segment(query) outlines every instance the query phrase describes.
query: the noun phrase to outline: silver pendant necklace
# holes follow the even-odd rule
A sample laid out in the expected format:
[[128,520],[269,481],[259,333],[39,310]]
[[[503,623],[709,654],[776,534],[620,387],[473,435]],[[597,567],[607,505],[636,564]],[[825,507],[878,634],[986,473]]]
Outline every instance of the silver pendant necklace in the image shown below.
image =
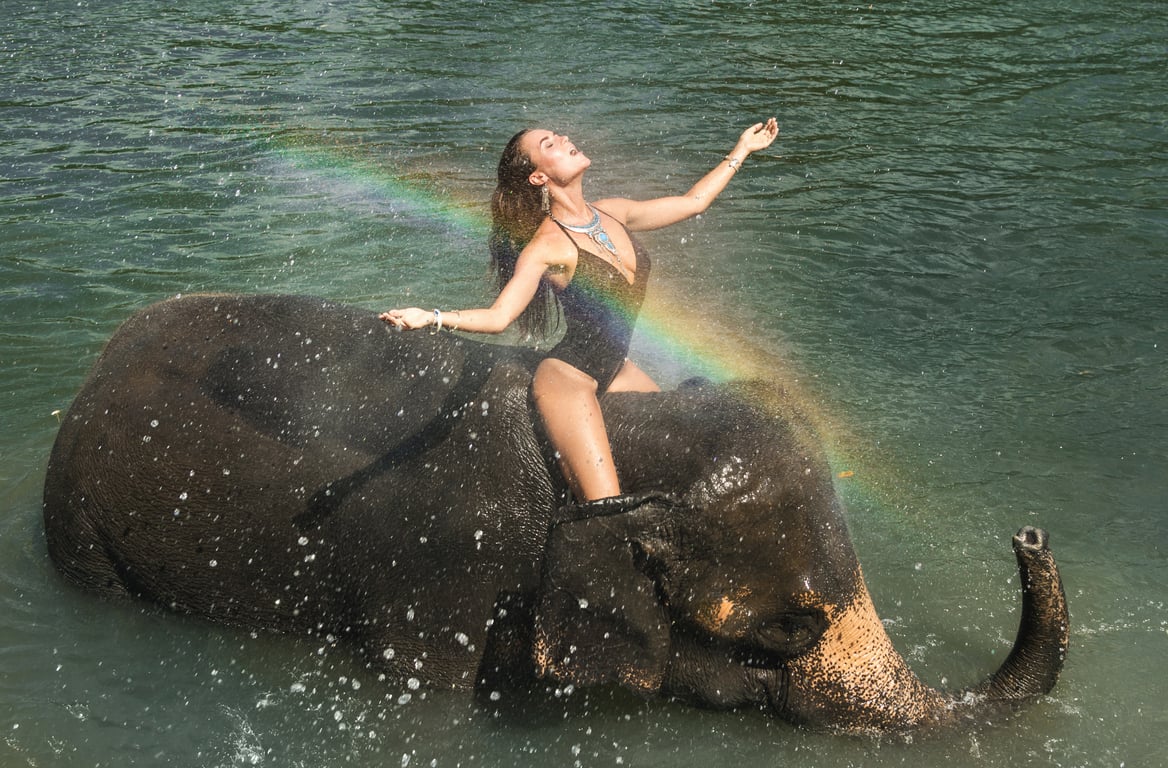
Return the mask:
[[601,223],[600,212],[590,204],[587,204],[588,209],[592,211],[593,217],[586,225],[572,225],[561,221],[553,216],[553,221],[570,231],[585,235],[612,255],[618,265],[624,270],[624,265],[613,242]]

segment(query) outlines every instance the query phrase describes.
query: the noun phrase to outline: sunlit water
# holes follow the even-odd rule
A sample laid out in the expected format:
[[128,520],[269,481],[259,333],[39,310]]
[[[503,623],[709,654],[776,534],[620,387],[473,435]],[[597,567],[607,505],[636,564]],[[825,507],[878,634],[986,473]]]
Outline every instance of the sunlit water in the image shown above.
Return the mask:
[[[1145,766],[1163,764],[1167,614],[1168,401],[1167,8],[1160,2],[1097,2],[737,3],[121,2],[6,3],[0,39],[0,607],[0,765],[39,765],[437,765]],[[956,687],[979,680],[1010,650],[1019,593],[1008,536],[1025,523],[1049,528],[1073,612],[1072,653],[1055,692],[1003,724],[903,743],[808,732],[754,713],[712,713],[600,691],[488,711],[454,695],[408,690],[324,642],[229,630],[131,603],[104,603],[61,582],[45,555],[40,519],[41,482],[58,421],[107,337],[133,310],[172,294],[206,290],[311,293],[375,309],[406,303],[463,307],[488,300],[482,227],[497,151],[515,129],[535,123],[567,131],[594,159],[591,194],[643,196],[680,192],[725,154],[741,127],[774,112],[783,127],[777,147],[750,160],[708,216],[647,237],[657,266],[634,356],[668,385],[693,372],[716,377],[773,369],[821,420],[871,591],[896,643],[927,682]]]

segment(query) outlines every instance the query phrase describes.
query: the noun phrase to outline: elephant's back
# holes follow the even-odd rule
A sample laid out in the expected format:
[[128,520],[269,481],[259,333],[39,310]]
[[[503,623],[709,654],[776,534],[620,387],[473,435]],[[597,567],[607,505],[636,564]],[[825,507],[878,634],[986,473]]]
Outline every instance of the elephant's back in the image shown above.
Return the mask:
[[284,443],[305,443],[326,434],[345,434],[347,441],[384,443],[384,439],[418,430],[446,400],[450,380],[483,376],[490,350],[482,345],[396,332],[369,311],[312,297],[281,295],[193,295],[160,302],[133,315],[111,338],[72,408],[96,413],[136,395],[144,410],[163,409],[175,415],[197,409],[202,399],[232,411],[262,431],[273,433]]
[[[423,496],[427,464],[464,465],[453,436],[473,431],[481,448],[525,452],[527,485],[511,497],[551,503],[546,475],[525,414],[509,419],[506,408],[525,410],[529,363],[519,351],[442,335],[395,332],[370,312],[308,296],[197,295],[160,302],[133,315],[112,337],[63,420],[49,463],[44,500],[46,534],[51,558],[71,580],[106,592],[130,592],[192,612],[279,628],[318,623],[321,611],[335,617],[364,610],[354,603],[385,563],[360,562],[361,550],[392,561],[395,549],[412,556],[406,540],[466,539],[472,549],[483,522],[438,519]],[[297,581],[317,584],[312,595],[287,592]],[[242,580],[253,592],[246,601],[232,598]]]

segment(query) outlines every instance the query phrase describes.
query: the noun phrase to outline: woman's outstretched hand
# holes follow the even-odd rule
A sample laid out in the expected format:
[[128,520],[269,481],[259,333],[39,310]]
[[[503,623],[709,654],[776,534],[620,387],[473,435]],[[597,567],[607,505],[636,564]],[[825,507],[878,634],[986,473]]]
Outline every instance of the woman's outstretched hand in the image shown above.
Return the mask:
[[736,146],[735,155],[740,150],[747,154],[755,152],[770,146],[778,136],[779,130],[776,119],[772,117],[766,121],[754,124],[745,130],[740,137]]
[[424,328],[434,324],[435,316],[433,312],[414,307],[402,309],[392,309],[380,314],[379,318],[397,328],[407,330],[414,330]]

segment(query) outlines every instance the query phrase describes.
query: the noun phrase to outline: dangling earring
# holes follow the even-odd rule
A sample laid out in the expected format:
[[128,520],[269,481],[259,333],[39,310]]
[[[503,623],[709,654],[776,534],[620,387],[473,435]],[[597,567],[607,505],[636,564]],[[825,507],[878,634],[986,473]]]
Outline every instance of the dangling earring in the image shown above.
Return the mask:
[[541,210],[546,215],[550,215],[550,194],[545,184],[541,188]]

